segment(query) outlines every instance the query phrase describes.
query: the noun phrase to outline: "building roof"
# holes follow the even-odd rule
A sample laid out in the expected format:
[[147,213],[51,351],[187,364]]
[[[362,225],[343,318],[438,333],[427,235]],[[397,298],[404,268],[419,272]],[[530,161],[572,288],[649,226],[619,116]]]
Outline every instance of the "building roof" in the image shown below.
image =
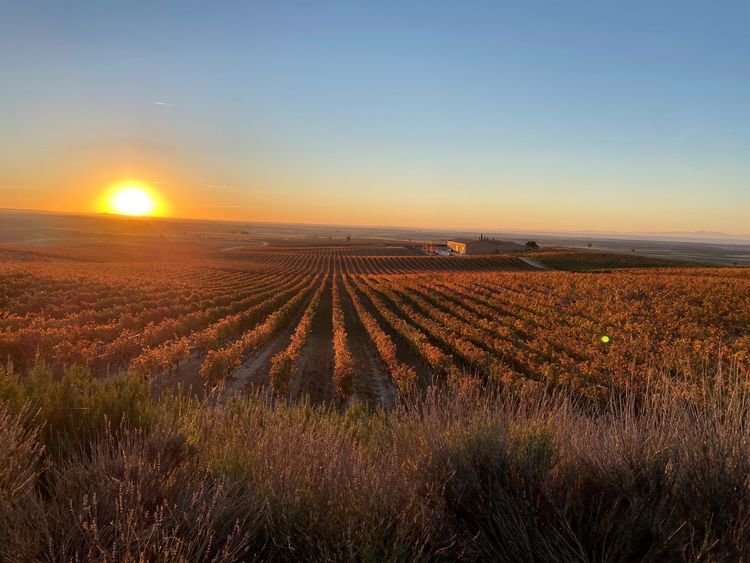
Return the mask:
[[524,246],[510,241],[504,241],[492,239],[460,238],[461,237],[449,239],[447,242],[459,243],[464,244],[471,244],[493,246],[502,247],[517,247],[521,248]]
[[483,242],[479,239],[475,238],[459,238],[461,237],[457,238],[448,239],[448,242],[453,242],[466,244],[478,242]]

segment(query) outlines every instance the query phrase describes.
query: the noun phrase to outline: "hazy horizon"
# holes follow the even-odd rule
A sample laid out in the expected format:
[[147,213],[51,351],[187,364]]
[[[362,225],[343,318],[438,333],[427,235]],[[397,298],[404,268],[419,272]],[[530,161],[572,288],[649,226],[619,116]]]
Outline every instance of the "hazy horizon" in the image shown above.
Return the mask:
[[290,226],[332,228],[375,229],[396,231],[407,230],[430,235],[462,236],[473,235],[501,236],[506,235],[527,238],[569,237],[573,239],[626,240],[661,241],[737,244],[741,245],[750,244],[750,234],[738,234],[710,231],[639,232],[607,231],[524,229],[468,229],[459,227],[441,226],[430,228],[423,228],[412,225],[360,224],[308,222],[272,221],[260,221],[249,219],[210,219],[198,217],[155,216],[137,217],[122,216],[116,213],[100,212],[55,211],[51,210],[14,208],[0,208],[0,212],[42,214],[90,217],[110,217],[122,220],[150,221],[155,220],[163,220],[185,222],[225,223],[239,225],[250,225],[254,224],[274,226]]
[[745,211],[750,204],[749,74],[750,44],[744,27],[750,8],[733,4],[633,3],[624,6],[543,4],[384,3],[356,5],[348,3],[199,4],[7,2],[0,9],[0,57],[3,62],[0,150],[0,207],[91,213],[111,186],[132,180],[148,185],[165,202],[158,214],[181,218],[354,225],[408,225],[417,229],[590,233],[722,233],[741,238],[747,236]]

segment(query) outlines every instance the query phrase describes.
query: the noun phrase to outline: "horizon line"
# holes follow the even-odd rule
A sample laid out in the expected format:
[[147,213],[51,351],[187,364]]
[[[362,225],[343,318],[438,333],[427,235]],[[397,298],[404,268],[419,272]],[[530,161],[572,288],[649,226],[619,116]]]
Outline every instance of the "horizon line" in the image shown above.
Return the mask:
[[469,233],[474,234],[506,234],[531,235],[535,234],[549,236],[553,235],[586,237],[590,235],[599,236],[633,236],[676,237],[682,239],[698,239],[706,241],[722,241],[741,240],[750,243],[750,233],[731,233],[720,231],[698,230],[692,231],[608,231],[593,229],[578,230],[546,228],[537,229],[531,228],[522,229],[518,228],[499,229],[495,227],[489,228],[474,228],[446,226],[436,227],[422,227],[410,225],[358,224],[320,222],[303,222],[272,220],[203,218],[199,217],[153,216],[132,216],[106,212],[84,211],[65,211],[44,209],[0,207],[0,212],[25,212],[45,214],[97,217],[106,217],[144,221],[153,220],[210,222],[231,224],[254,223],[272,225],[369,228],[410,230],[429,233],[452,231],[457,235]]

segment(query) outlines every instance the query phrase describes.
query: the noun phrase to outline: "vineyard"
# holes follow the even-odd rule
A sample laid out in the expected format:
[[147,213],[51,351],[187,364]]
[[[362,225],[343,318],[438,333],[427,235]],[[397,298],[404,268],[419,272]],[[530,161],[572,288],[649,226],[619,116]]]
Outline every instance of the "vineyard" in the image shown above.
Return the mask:
[[280,245],[225,248],[225,243],[167,247],[144,245],[0,248],[0,485],[0,560],[345,561],[741,561],[750,548],[750,384],[750,269],[683,267],[653,259],[566,250],[478,257],[432,256],[408,245]]
[[717,361],[744,371],[750,367],[750,274],[744,269],[662,268],[583,273],[540,270],[513,256],[454,257],[422,255],[408,246],[332,246],[243,249],[218,255],[168,260],[71,259],[67,254],[38,255],[7,251],[0,253],[0,356],[23,372],[39,356],[60,374],[67,365],[87,365],[98,376],[123,370],[164,385],[174,381],[202,382],[207,389],[222,386],[233,392],[266,386],[279,396],[296,398],[308,394],[313,401],[344,405],[354,399],[392,407],[398,396],[407,397],[436,383],[466,388],[490,380],[510,387],[561,386],[593,399],[605,396],[612,387],[645,385],[652,374],[668,374],[689,388]]

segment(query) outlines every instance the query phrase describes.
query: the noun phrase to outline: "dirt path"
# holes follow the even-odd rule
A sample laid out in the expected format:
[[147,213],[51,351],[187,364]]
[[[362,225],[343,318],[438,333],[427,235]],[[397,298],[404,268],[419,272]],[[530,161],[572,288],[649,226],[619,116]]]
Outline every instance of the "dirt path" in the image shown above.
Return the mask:
[[224,389],[223,395],[225,399],[232,395],[246,390],[269,385],[269,373],[273,356],[287,347],[308,302],[308,299],[305,304],[283,330],[268,342],[253,353],[233,372],[231,377]]
[[287,347],[296,328],[307,306],[312,298],[314,292],[311,291],[286,325],[281,331],[249,355],[241,365],[233,372],[224,388],[222,396],[225,400],[234,394],[242,392],[249,389],[258,388],[269,385],[269,373],[273,356]]
[[249,242],[239,246],[234,246],[220,249],[223,252],[229,252],[233,251],[242,250],[246,248],[259,247],[264,247],[269,246],[269,243],[265,241],[261,241],[259,242]]
[[400,362],[412,367],[416,370],[418,385],[425,387],[432,383],[432,376],[429,369],[425,365],[418,354],[411,349],[409,343],[399,334],[391,328],[389,324],[373,304],[368,296],[357,288],[355,283],[352,280],[352,288],[358,295],[363,306],[377,321],[380,326],[390,337],[396,348],[396,357]]
[[200,369],[203,359],[199,354],[195,353],[188,358],[180,362],[176,368],[171,370],[167,370],[151,378],[150,386],[153,396],[160,397],[167,391],[174,391],[179,387],[186,391],[197,394],[199,396],[203,396],[204,392],[203,381],[200,375]]
[[334,366],[332,309],[332,292],[331,277],[325,280],[325,285],[318,308],[313,318],[310,335],[308,341],[302,350],[299,362],[298,371],[299,376],[292,382],[290,391],[293,398],[309,394],[312,404],[327,403],[335,399],[336,395],[332,377]]
[[370,340],[366,330],[359,320],[350,297],[341,280],[337,279],[339,286],[339,292],[349,348],[355,364],[355,375],[353,385],[353,398],[366,402],[373,406],[382,404],[386,408],[392,408],[396,401],[397,395],[397,390],[383,366],[378,356],[377,351]]
[[268,344],[249,356],[242,365],[233,372],[232,377],[225,387],[223,393],[225,399],[235,394],[257,387],[267,386],[269,382],[268,376],[270,369],[272,357],[287,346],[295,324],[271,340]]
[[520,260],[533,267],[538,269],[547,270],[552,270],[552,267],[538,260],[533,258],[523,257],[519,257]]
[[452,346],[450,342],[451,335],[446,333],[442,339],[431,331],[414,315],[402,309],[402,307],[407,307],[413,310],[414,313],[428,319],[430,318],[430,311],[422,308],[402,295],[394,291],[395,297],[400,298],[394,301],[394,298],[381,292],[375,288],[370,288],[380,300],[385,308],[393,315],[403,320],[409,325],[422,333],[431,345],[441,350],[447,355],[451,357],[453,365],[465,372],[472,373],[477,371],[470,366]]

